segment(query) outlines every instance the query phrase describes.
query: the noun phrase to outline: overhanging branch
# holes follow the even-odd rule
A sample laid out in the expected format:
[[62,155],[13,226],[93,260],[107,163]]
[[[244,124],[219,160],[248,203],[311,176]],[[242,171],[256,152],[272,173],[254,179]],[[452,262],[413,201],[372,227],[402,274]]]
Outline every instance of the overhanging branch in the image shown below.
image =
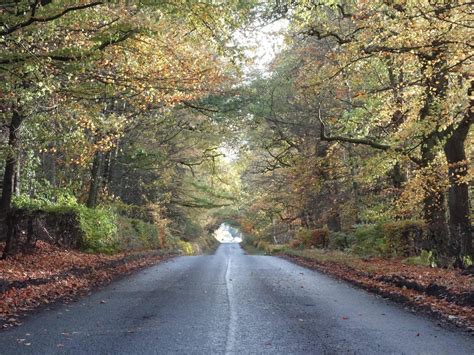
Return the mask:
[[320,107],[318,113],[318,117],[320,124],[320,141],[334,141],[351,143],[355,144],[366,145],[372,147],[376,149],[387,151],[392,147],[390,145],[379,143],[371,140],[367,138],[355,138],[343,136],[327,136],[325,130],[325,125],[322,119],[321,114],[321,110]]
[[411,155],[409,150],[397,147],[393,147],[390,145],[376,142],[368,138],[356,138],[344,136],[327,136],[325,130],[325,125],[322,119],[321,114],[321,110],[319,107],[318,114],[318,118],[320,122],[320,141],[331,141],[344,142],[353,144],[364,145],[369,146],[375,149],[386,151],[392,149],[396,152],[403,154],[416,164],[421,166],[422,161],[418,158]]
[[8,35],[20,29],[28,26],[36,22],[40,22],[42,23],[52,21],[61,17],[65,15],[70,12],[80,10],[97,6],[103,4],[102,0],[90,3],[69,7],[58,13],[48,17],[35,17],[37,2],[32,5],[30,17],[26,20],[13,26],[8,27],[0,32],[0,36]]

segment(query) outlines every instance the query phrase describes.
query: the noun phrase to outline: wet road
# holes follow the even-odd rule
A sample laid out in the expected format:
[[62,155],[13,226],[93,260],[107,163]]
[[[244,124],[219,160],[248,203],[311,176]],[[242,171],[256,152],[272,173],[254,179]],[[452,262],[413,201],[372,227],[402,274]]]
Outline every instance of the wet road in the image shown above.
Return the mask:
[[462,354],[474,354],[474,337],[461,332],[441,328],[432,320],[406,311],[397,305],[316,272],[308,270],[277,257],[245,255],[238,244],[222,244],[214,255],[180,257],[147,269],[114,283],[71,305],[60,305],[51,310],[45,310],[28,318],[23,326],[0,332],[0,354],[49,354],[56,353],[79,354],[160,354],[171,353],[194,354],[257,354],[261,353],[282,354]]

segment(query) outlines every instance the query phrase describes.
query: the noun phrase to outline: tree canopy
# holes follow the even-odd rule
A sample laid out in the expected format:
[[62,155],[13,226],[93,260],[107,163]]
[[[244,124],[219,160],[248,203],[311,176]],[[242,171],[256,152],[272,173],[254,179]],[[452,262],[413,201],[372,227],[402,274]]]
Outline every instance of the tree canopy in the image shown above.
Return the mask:
[[[111,208],[118,213],[150,221],[150,215],[158,216],[167,232],[188,241],[224,220],[239,224],[245,233],[273,243],[289,243],[301,229],[325,229],[337,233],[353,231],[361,226],[390,222],[418,221],[425,230],[420,248],[431,252],[438,265],[468,266],[472,261],[472,162],[473,82],[472,3],[466,0],[448,1],[326,1],[203,1],[183,0],[117,1],[21,0],[0,4],[0,92],[2,195],[0,207],[3,217],[13,208],[73,203],[90,208]],[[244,37],[284,19],[279,35],[286,43],[264,71],[252,70]]]

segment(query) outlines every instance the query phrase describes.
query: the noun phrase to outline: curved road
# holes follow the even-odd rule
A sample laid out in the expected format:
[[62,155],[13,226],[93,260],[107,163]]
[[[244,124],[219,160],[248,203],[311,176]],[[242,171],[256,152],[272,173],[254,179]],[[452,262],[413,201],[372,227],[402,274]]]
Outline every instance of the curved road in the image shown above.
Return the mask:
[[23,326],[0,332],[0,354],[47,354],[56,353],[79,354],[158,354],[171,353],[194,354],[258,353],[289,354],[474,354],[474,338],[464,333],[443,329],[432,320],[407,312],[397,305],[316,272],[298,266],[277,257],[245,255],[238,244],[222,244],[214,255],[176,258],[123,279],[71,305],[61,305],[29,317]]

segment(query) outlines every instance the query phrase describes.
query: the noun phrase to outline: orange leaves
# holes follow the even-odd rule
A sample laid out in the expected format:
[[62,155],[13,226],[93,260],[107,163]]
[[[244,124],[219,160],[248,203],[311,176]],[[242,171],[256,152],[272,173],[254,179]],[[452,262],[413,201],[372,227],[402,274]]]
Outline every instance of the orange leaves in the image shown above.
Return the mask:
[[[320,270],[357,285],[368,290],[410,305],[424,310],[429,309],[433,314],[442,315],[445,319],[470,328],[474,328],[474,309],[471,305],[467,305],[469,297],[472,297],[473,290],[472,285],[472,277],[463,275],[458,271],[403,264],[399,261],[389,261],[377,259],[361,259],[344,257],[342,260],[340,254],[323,253],[325,255],[319,255],[317,250],[309,250],[298,253],[302,256],[286,255],[293,261],[308,268]],[[345,315],[340,319],[347,320]]]
[[4,285],[4,292],[0,292],[0,320],[14,325],[17,321],[17,316],[42,304],[46,304],[66,297],[73,297],[79,293],[86,291],[92,287],[108,281],[117,275],[127,273],[142,267],[154,264],[162,260],[163,256],[148,255],[134,258],[127,254],[105,255],[89,254],[56,248],[44,242],[38,241],[37,247],[32,254],[24,255],[19,254],[13,257],[0,261],[0,284]]
[[126,96],[134,97],[129,102],[129,106],[135,106],[141,110],[146,110],[148,105],[158,105],[173,106],[183,101],[195,99],[215,90],[217,85],[223,82],[222,68],[223,64],[212,53],[212,48],[204,41],[186,37],[183,29],[174,24],[163,19],[159,25],[150,25],[154,32],[153,36],[137,35],[133,41],[129,41],[121,48],[114,48],[114,52],[106,52],[106,57],[101,62],[107,69],[107,74],[99,73],[100,76],[112,79],[118,95],[121,91]]

